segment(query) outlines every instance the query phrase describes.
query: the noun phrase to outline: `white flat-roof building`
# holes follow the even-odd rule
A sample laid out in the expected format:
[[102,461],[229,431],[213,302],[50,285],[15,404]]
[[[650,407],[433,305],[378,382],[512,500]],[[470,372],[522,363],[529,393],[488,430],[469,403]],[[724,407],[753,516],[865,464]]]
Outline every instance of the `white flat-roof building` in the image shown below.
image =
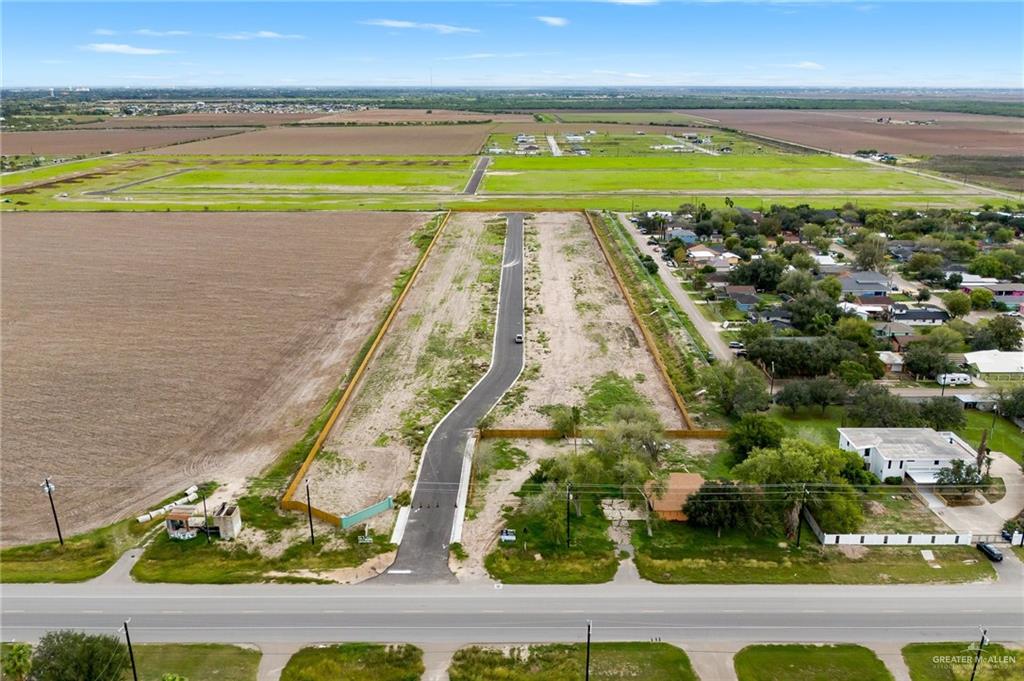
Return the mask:
[[938,432],[930,428],[839,428],[839,445],[842,450],[858,452],[867,466],[880,479],[907,476],[917,484],[934,484],[939,470],[950,466],[952,461],[957,460],[974,463],[977,454],[968,444],[952,432]]

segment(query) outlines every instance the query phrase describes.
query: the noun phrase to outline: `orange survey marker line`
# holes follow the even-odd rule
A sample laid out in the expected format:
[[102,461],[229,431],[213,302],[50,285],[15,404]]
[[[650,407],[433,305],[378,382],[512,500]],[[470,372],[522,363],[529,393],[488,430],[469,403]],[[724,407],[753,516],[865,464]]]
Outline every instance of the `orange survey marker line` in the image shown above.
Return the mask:
[[[339,416],[351,399],[365,372],[392,323],[449,220],[452,212],[447,210],[434,236],[421,256],[408,281],[400,293],[363,359],[358,366],[353,376],[318,436],[305,460],[290,483],[281,501],[282,509],[306,511],[307,506],[304,502],[294,501],[293,496],[299,484],[306,475],[310,466],[322,447]],[[338,517],[315,508],[314,515],[331,522]]]

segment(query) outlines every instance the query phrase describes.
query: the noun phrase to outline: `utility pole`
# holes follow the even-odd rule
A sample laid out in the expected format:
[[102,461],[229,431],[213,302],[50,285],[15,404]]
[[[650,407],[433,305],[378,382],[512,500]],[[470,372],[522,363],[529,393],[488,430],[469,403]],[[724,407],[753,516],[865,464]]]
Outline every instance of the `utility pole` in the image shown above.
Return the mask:
[[976,672],[981,658],[984,647],[987,643],[987,630],[982,628],[982,634],[972,670],[970,681],[975,681]]
[[55,487],[51,481],[50,477],[46,477],[41,485],[42,488],[48,495],[52,513],[61,547],[63,547],[64,543],[52,493],[55,489]]
[[800,497],[799,508],[797,516],[797,536],[796,547],[800,548],[801,544],[802,528],[802,513],[805,501],[806,501],[806,495],[807,491],[806,484],[803,484]]
[[306,484],[307,506],[311,545],[315,545],[315,539],[313,522],[312,509],[309,486],[308,481]]
[[128,627],[131,618],[128,618],[124,623],[124,630],[129,653],[134,681],[138,681],[138,677],[136,665]]
[[573,427],[573,433],[574,455],[578,455],[577,438],[578,440],[578,429],[580,418],[580,410],[578,406],[573,405],[571,408],[571,416]]
[[207,507],[205,492],[202,496],[204,513],[204,530],[206,534],[207,544],[211,543],[209,529],[209,519]]
[[571,544],[571,516],[570,512],[571,502],[571,496],[572,483],[568,481],[566,489],[566,547],[569,548]]
[[770,397],[774,403],[774,397],[772,397],[774,394],[775,367],[774,359],[771,363],[770,388]]
[[589,619],[587,622],[587,632],[586,655],[586,662],[585,677],[586,681],[589,681],[590,677],[591,642],[591,637],[592,623]]

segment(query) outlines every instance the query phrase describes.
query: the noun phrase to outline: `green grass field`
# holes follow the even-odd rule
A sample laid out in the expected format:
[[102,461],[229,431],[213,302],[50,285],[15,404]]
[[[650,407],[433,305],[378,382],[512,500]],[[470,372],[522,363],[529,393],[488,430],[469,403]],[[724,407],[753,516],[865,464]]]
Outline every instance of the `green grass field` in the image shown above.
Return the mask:
[[[529,645],[528,650],[509,655],[498,649],[475,647],[464,648],[455,653],[449,671],[451,681],[575,681],[583,678],[585,665],[585,646],[580,644],[570,645],[552,645]],[[686,654],[680,649],[665,643],[594,643],[591,649],[591,667],[590,678],[594,681],[625,681],[635,679],[646,681],[697,681]]]
[[866,648],[854,645],[831,645],[823,646],[801,645],[756,645],[747,647],[735,654],[734,663],[739,681],[892,681],[893,677],[873,652]]
[[386,645],[355,643],[317,646],[304,648],[291,657],[281,674],[281,681],[419,681],[424,670],[421,649],[411,645]]
[[[903,648],[903,657],[909,669],[911,681],[966,681],[970,679],[976,652],[977,642],[959,642],[957,643],[932,643],[912,644]],[[975,681],[1024,681],[1024,650],[1007,648],[999,644],[991,643],[984,648]]]
[[752,537],[742,532],[728,532],[717,538],[715,531],[691,527],[684,523],[658,522],[652,537],[648,537],[643,526],[635,526],[633,534],[637,566],[642,577],[658,583],[730,583],[743,584],[796,583],[866,584],[889,583],[965,582],[992,578],[995,573],[990,563],[978,559],[977,551],[969,547],[944,547],[932,549],[940,569],[932,568],[922,557],[919,549],[889,547],[867,548],[860,558],[851,558],[832,547],[821,547],[807,526],[803,527],[802,548],[787,544],[781,535],[770,533]]
[[[133,646],[140,681],[160,681],[163,674],[174,673],[193,681],[256,681],[261,654],[258,650],[229,645],[211,644],[144,644]],[[125,681],[131,681],[130,670],[124,677]]]

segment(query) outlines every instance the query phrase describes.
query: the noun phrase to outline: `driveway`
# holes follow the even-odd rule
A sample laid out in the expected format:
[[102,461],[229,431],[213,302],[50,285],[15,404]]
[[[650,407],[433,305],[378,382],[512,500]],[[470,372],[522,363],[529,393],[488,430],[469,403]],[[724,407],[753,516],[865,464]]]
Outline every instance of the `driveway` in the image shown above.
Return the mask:
[[617,216],[628,232],[640,251],[653,257],[659,264],[658,275],[665,284],[671,294],[689,318],[714,356],[720,361],[732,361],[735,357],[734,353],[728,348],[727,344],[720,336],[715,325],[704,317],[698,306],[689,296],[672,270],[666,267],[660,257],[660,253],[655,252],[653,247],[646,243],[646,237],[638,232],[628,220],[628,215],[619,212]]
[[1006,487],[1006,494],[1000,501],[993,503],[986,502],[980,505],[951,507],[943,505],[936,507],[929,503],[930,509],[957,533],[990,534],[998,534],[1006,520],[1015,517],[1024,507],[1024,477],[1018,464],[1002,453],[993,452],[992,476],[1002,478]]

